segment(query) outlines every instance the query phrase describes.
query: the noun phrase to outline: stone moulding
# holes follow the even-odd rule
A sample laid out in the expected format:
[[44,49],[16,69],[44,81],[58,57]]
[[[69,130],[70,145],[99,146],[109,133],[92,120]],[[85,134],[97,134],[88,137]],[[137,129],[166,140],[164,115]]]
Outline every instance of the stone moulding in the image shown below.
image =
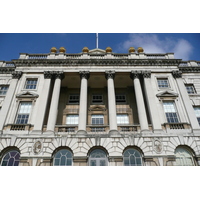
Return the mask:
[[21,59],[17,60],[13,60],[15,66],[35,65],[81,65],[115,65],[119,66],[130,65],[136,66],[134,65],[140,65],[144,66],[147,65],[151,66],[156,65],[164,65],[169,66],[167,65],[175,66],[173,65],[177,66],[180,64],[181,60],[182,59],[164,59],[166,60],[160,59],[37,59],[33,60],[25,59]]

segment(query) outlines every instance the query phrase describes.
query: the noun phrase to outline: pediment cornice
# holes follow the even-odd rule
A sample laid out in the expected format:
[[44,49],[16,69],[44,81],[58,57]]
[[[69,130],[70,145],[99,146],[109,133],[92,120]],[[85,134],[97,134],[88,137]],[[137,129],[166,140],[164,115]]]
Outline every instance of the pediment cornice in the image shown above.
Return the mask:
[[33,92],[27,91],[20,93],[16,95],[16,98],[38,98],[39,96],[39,95]]
[[178,94],[170,91],[165,91],[158,93],[156,96],[160,98],[166,98],[164,97],[168,98],[166,97],[177,98],[179,95]]

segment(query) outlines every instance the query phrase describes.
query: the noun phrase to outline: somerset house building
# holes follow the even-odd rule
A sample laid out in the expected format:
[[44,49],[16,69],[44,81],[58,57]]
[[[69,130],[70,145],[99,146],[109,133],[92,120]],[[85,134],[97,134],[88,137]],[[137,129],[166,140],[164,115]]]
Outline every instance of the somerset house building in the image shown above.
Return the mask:
[[200,61],[184,61],[174,58],[174,53],[158,54],[148,54],[140,47],[136,49],[132,47],[128,48],[126,54],[114,53],[109,46],[105,50],[97,48],[90,50],[85,46],[79,54],[68,54],[63,46],[57,50],[54,46],[48,54],[35,54],[21,53],[18,59],[10,61],[0,61],[0,166],[57,166],[61,165],[76,166],[161,166],[200,165]]

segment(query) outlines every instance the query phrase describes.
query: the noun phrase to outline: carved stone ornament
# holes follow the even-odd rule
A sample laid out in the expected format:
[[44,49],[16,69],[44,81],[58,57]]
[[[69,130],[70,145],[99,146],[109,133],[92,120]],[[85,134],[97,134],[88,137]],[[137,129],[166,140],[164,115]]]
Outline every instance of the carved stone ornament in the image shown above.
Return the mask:
[[174,78],[181,78],[182,76],[182,72],[180,71],[172,71],[172,74]]
[[62,80],[64,77],[64,73],[61,71],[56,71],[58,72],[54,72],[55,77],[57,80],[57,78]]
[[51,79],[52,78],[54,73],[51,71],[44,71],[44,78],[47,79]]
[[139,78],[142,73],[141,71],[131,71],[130,78],[131,76],[131,79]]
[[34,143],[33,148],[33,150],[34,154],[39,154],[42,150],[42,142],[39,140],[38,140]]
[[158,139],[154,139],[153,144],[153,148],[156,153],[161,153],[163,151],[163,147],[162,142]]
[[142,71],[143,78],[151,78],[151,71]]
[[84,78],[88,80],[90,76],[90,72],[88,71],[79,71],[79,72],[81,79]]
[[114,79],[115,77],[115,71],[108,70],[110,71],[105,71],[105,76],[108,81],[109,78]]
[[20,79],[22,75],[22,72],[20,71],[16,71],[12,72],[12,78],[15,79]]

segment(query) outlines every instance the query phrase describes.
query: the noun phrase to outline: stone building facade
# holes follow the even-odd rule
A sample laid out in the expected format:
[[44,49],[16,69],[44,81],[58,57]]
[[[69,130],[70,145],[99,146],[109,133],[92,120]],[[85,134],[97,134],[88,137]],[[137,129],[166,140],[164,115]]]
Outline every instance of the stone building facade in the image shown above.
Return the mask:
[[1,165],[38,166],[68,165],[77,166],[126,166],[130,165],[157,166],[200,165],[200,61],[184,61],[174,58],[174,53],[158,54],[146,54],[141,47],[136,50],[131,46],[127,54],[121,54],[113,53],[111,48],[90,50],[85,46],[80,54],[68,54],[62,46],[58,51],[54,46],[48,54],[31,54],[21,53],[19,58],[11,61],[0,61],[0,161]]

